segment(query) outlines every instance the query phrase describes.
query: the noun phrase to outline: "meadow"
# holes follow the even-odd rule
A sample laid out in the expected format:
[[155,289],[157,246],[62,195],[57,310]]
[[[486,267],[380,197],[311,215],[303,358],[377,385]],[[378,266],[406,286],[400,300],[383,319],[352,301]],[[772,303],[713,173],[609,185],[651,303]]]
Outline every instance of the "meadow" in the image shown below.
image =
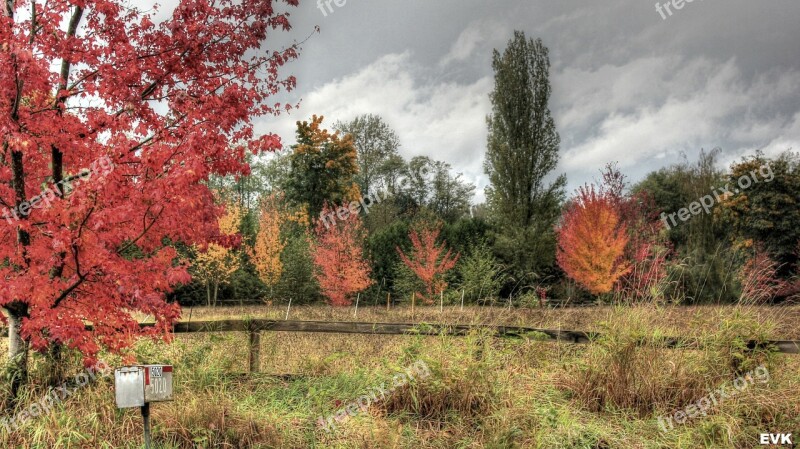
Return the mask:
[[[289,319],[300,320],[523,325],[551,329],[593,330],[604,334],[592,344],[578,345],[531,339],[500,339],[476,332],[466,337],[357,335],[262,332],[260,374],[247,374],[247,335],[243,333],[177,334],[170,344],[141,339],[127,357],[104,355],[100,358],[116,368],[125,362],[174,364],[176,400],[153,405],[154,444],[158,448],[739,448],[758,447],[759,433],[800,432],[800,356],[748,349],[742,343],[749,339],[800,339],[799,307],[712,306],[664,307],[650,306],[547,309],[513,309],[497,307],[444,307],[417,307],[412,315],[410,308],[361,307],[356,318],[352,307],[303,306],[292,308]],[[0,445],[15,448],[141,448],[142,421],[137,409],[117,410],[114,403],[113,375],[82,387],[70,385],[74,393],[51,412],[32,418],[11,434],[0,426]],[[413,380],[337,423],[330,433],[318,421],[333,414],[421,360],[430,368],[430,376]],[[733,391],[735,381],[762,366],[768,373],[768,381],[754,383],[671,429],[659,425],[658,417],[671,416],[721,387]],[[231,318],[285,318],[286,308],[278,305],[183,309],[183,320],[204,321]],[[33,355],[32,379],[16,414],[46,394],[48,357]],[[695,336],[702,344],[699,348],[665,349],[658,336]],[[71,374],[82,371],[77,356],[71,361]]]

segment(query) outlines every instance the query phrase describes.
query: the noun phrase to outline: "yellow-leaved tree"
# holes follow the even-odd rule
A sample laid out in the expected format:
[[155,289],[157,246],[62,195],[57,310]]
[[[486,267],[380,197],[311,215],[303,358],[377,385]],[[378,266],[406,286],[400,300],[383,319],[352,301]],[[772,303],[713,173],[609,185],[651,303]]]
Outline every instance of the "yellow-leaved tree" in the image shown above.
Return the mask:
[[263,200],[260,211],[258,232],[252,249],[247,250],[260,280],[270,289],[270,297],[273,288],[280,280],[283,270],[281,259],[282,252],[286,245],[286,241],[281,236],[281,230],[284,223],[290,216],[280,208],[279,203],[282,198],[274,194]]
[[239,257],[235,249],[242,213],[241,209],[236,204],[227,204],[226,212],[218,221],[221,236],[220,243],[209,243],[205,251],[195,247],[195,258],[193,266],[194,276],[205,283],[207,292],[207,305],[216,307],[219,286],[227,282],[233,274],[239,267]]

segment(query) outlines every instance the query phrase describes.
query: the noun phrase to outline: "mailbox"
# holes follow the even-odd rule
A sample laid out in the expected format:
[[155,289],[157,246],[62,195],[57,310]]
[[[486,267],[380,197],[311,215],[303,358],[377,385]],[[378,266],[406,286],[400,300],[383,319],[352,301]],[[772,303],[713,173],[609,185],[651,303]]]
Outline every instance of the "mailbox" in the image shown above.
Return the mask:
[[173,386],[172,381],[173,367],[169,365],[142,365],[140,366],[123,367],[115,370],[115,392],[117,407],[124,408],[143,407],[147,404],[154,402],[172,401],[173,397]]

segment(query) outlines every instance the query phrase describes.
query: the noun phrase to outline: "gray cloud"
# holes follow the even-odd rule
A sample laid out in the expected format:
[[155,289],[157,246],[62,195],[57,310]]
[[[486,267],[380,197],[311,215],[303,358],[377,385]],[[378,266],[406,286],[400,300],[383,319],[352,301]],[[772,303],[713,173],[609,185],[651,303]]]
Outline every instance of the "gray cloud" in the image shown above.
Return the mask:
[[486,180],[482,170],[486,134],[485,117],[491,108],[487,97],[492,88],[491,51],[504,48],[514,29],[524,30],[530,37],[541,37],[551,50],[553,94],[551,105],[562,140],[560,170],[568,175],[570,189],[596,178],[599,169],[608,161],[618,161],[633,180],[674,161],[682,151],[693,159],[702,148],[722,147],[726,163],[763,146],[769,155],[800,144],[800,27],[800,4],[795,0],[696,0],[663,21],[653,2],[610,0],[605,2],[524,0],[485,1],[450,0],[398,2],[379,0],[348,0],[325,18],[314,2],[304,2],[292,13],[293,31],[287,36],[276,34],[271,49],[303,38],[319,24],[321,32],[305,44],[300,59],[285,68],[298,77],[298,90],[279,100],[302,101],[300,109],[287,116],[264,118],[259,123],[260,132],[278,131],[287,145],[294,142],[294,123],[318,113],[326,116],[328,124],[364,113],[379,113],[399,132],[405,157],[423,154],[448,162],[480,187],[475,201],[482,201]]

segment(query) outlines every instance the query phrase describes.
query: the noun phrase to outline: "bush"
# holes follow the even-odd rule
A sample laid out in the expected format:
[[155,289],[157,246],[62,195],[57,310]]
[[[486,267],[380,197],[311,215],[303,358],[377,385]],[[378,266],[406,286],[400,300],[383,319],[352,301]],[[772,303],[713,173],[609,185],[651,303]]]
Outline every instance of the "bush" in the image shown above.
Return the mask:
[[409,226],[407,222],[398,221],[389,226],[370,234],[367,240],[367,251],[368,257],[372,262],[372,275],[378,285],[383,289],[394,291],[394,277],[396,273],[396,264],[400,263],[400,257],[395,248],[399,247],[404,251],[408,251],[410,244],[408,237]]
[[475,246],[470,254],[462,260],[457,269],[461,279],[461,287],[465,292],[465,301],[471,302],[488,297],[494,297],[498,295],[502,286],[505,281],[505,275],[502,267],[493,255],[491,250],[486,243]]
[[[468,423],[478,424],[498,406],[498,382],[495,375],[503,369],[504,352],[493,347],[493,337],[486,333],[474,332],[463,341],[440,340],[442,353],[435,356],[419,358],[430,368],[430,374],[424,379],[410,383],[396,390],[380,407],[388,414],[427,422],[439,428],[443,423],[458,420]],[[406,351],[408,357],[419,351],[423,340],[418,340],[416,347]],[[406,363],[410,365],[415,361],[409,357]]]
[[289,237],[281,257],[281,262],[283,266],[283,272],[280,279],[273,289],[272,299],[287,300],[291,297],[293,304],[300,304],[309,303],[321,299],[319,286],[314,276],[314,267],[312,258],[310,254],[310,243],[304,234]]
[[719,246],[714,253],[709,254],[701,250],[681,254],[676,261],[667,264],[668,280],[668,285],[665,291],[665,297],[675,302],[683,302],[691,304],[736,302],[738,295],[737,279],[733,272],[740,263],[738,254],[731,249]]
[[[412,293],[425,291],[425,285],[411,269],[401,261],[396,262],[392,271],[393,285],[393,296],[398,301],[406,301],[410,304]],[[421,298],[416,298],[417,305],[423,304]]]

